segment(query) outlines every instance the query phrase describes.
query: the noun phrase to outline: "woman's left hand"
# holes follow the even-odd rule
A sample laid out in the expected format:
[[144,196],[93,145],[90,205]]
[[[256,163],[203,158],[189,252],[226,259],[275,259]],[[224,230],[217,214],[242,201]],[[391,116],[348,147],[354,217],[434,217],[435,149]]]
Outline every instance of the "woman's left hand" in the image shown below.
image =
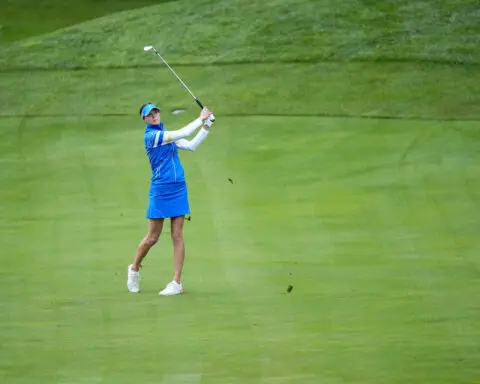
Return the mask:
[[213,113],[209,111],[207,107],[204,107],[201,112],[200,115],[201,120],[203,120],[203,121],[207,119],[207,118]]

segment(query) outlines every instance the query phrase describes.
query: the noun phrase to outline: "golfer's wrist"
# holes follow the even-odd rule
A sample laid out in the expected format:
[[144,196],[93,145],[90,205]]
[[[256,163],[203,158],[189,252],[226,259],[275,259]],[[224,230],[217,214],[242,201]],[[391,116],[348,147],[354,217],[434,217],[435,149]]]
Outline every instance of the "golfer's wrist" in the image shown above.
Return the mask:
[[207,127],[207,129],[211,127],[213,124],[215,120],[214,116],[213,115],[213,114],[211,115],[204,121],[203,126],[204,128]]

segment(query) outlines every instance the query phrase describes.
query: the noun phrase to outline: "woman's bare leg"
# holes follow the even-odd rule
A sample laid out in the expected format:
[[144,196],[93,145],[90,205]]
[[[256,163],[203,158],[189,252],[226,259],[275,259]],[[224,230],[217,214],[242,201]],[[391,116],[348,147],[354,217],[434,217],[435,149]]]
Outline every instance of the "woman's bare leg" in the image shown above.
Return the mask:
[[174,253],[174,270],[175,268],[174,277],[174,281],[181,285],[181,277],[184,263],[185,255],[185,248],[183,234],[184,216],[179,216],[171,219],[171,235],[173,243]]
[[131,268],[134,271],[139,271],[142,261],[148,253],[151,248],[158,240],[163,228],[164,219],[149,219],[148,233],[146,235],[138,246],[134,261]]

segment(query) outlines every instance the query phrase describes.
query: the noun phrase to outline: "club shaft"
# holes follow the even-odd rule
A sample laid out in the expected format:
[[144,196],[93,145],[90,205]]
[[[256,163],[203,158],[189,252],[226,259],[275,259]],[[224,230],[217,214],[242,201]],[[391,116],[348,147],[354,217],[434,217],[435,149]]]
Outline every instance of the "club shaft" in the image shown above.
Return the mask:
[[194,99],[197,104],[203,109],[203,105],[182,80],[170,66],[164,58],[154,49],[153,49],[156,55],[160,57],[160,58],[168,68],[174,75],[188,92]]

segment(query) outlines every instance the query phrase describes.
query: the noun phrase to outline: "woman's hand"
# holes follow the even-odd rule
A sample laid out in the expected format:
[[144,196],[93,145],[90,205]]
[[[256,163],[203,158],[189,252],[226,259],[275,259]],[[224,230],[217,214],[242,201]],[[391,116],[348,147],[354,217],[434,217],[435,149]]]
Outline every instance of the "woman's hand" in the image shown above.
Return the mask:
[[207,107],[204,107],[201,112],[200,115],[200,119],[204,121],[211,115],[212,115],[212,112],[209,111]]

